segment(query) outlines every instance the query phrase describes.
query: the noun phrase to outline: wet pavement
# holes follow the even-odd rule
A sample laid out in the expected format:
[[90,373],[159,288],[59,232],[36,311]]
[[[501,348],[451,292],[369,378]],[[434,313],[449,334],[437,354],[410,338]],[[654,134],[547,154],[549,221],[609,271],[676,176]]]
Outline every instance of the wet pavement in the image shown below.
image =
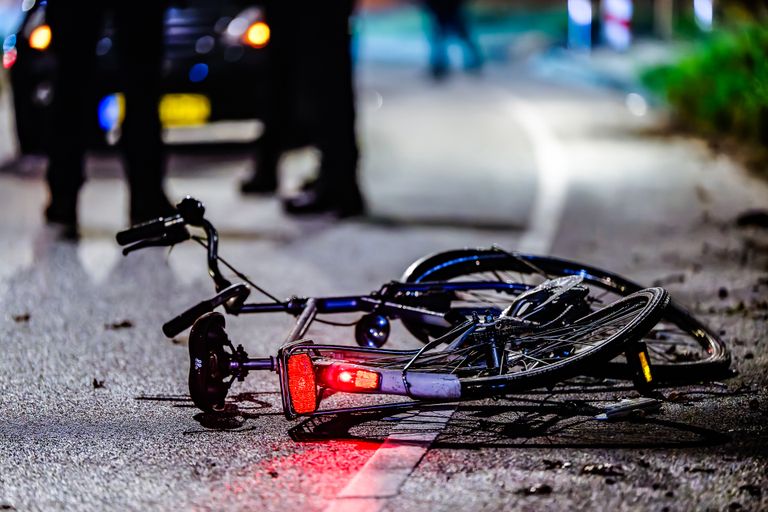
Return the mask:
[[[624,94],[533,79],[524,68],[490,69],[481,77],[463,77],[434,88],[415,67],[375,66],[360,69],[362,182],[370,201],[370,218],[336,223],[328,219],[295,220],[283,216],[276,199],[240,198],[236,185],[249,171],[247,154],[175,155],[168,189],[176,199],[188,193],[203,200],[222,237],[222,254],[262,286],[281,296],[367,292],[400,275],[411,262],[428,253],[457,247],[499,245],[513,250],[530,237],[535,203],[545,185],[539,130],[517,114],[521,105],[545,126],[548,149],[557,153],[564,193],[548,246],[553,254],[603,266],[650,285],[657,281],[725,336],[733,353],[734,377],[720,382],[663,390],[667,399],[660,413],[642,420],[607,424],[594,421],[583,403],[600,404],[634,394],[630,387],[612,382],[593,390],[570,384],[522,397],[461,405],[437,434],[434,444],[396,492],[374,503],[384,510],[614,509],[619,510],[759,510],[768,507],[766,352],[768,269],[768,233],[758,228],[737,228],[733,221],[743,209],[768,205],[768,187],[698,141],[659,135],[657,114],[638,117],[627,111]],[[214,416],[199,413],[187,398],[187,338],[164,339],[161,323],[212,293],[202,252],[193,244],[121,257],[113,236],[126,222],[125,190],[115,158],[92,157],[81,205],[83,239],[77,244],[59,242],[40,220],[45,194],[39,171],[0,174],[0,390],[0,506],[15,510],[202,509],[322,510],[336,497],[395,428],[425,428],[431,414],[341,416],[305,422],[284,420],[274,375],[255,375],[232,389],[233,414]],[[293,322],[289,316],[228,318],[228,332],[252,354],[273,354]],[[285,160],[283,189],[291,189],[314,168],[314,154],[297,151]],[[319,341],[352,342],[351,329],[323,327],[310,332]],[[394,330],[392,347],[415,346],[400,329]]]

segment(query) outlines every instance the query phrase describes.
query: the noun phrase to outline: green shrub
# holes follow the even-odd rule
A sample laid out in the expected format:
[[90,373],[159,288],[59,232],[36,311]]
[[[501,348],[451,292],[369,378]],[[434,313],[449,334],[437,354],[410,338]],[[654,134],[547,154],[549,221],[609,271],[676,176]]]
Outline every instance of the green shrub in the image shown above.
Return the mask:
[[688,128],[710,135],[727,134],[752,143],[768,145],[768,27],[765,23],[754,22],[718,32],[709,38],[693,53],[674,65],[647,70],[642,77],[645,85],[668,101],[677,122]]

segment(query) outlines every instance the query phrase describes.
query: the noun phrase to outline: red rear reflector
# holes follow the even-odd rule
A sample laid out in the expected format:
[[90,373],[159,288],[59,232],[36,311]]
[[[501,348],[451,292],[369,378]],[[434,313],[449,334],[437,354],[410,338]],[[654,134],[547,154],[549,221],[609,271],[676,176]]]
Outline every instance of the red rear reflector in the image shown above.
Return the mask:
[[308,354],[297,354],[289,357],[287,364],[287,369],[289,392],[292,406],[295,412],[299,414],[305,414],[315,412],[317,404],[317,392],[316,385],[315,370],[311,360]]
[[380,384],[380,375],[375,372],[359,368],[341,368],[331,366],[322,377],[326,385],[332,389],[347,392],[359,392],[372,391],[378,389]]

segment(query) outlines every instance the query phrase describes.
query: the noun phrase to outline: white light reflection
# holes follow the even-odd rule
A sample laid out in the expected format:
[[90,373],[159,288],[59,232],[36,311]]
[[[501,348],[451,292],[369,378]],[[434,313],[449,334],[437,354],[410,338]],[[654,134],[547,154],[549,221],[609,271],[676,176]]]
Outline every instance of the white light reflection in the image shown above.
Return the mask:
[[570,19],[575,23],[579,25],[586,25],[591,24],[593,15],[590,0],[568,0],[568,11]]
[[569,16],[568,37],[568,47],[575,50],[582,49],[590,49],[592,44],[591,37],[591,30],[593,14],[592,6],[590,0],[568,0],[568,12]]
[[622,51],[628,49],[632,41],[631,26],[631,22],[633,15],[633,2],[630,0],[606,0],[604,4],[603,17],[604,22],[603,33],[605,39],[612,48]]
[[238,38],[242,36],[248,28],[249,24],[248,19],[242,16],[239,16],[231,21],[226,29],[226,33],[230,36],[234,38]]
[[640,117],[645,116],[648,110],[648,105],[646,99],[641,95],[637,93],[633,92],[627,95],[625,99],[625,103],[628,110],[634,115]]
[[713,0],[693,0],[695,18],[696,22],[700,29],[707,31],[711,31],[713,24]]

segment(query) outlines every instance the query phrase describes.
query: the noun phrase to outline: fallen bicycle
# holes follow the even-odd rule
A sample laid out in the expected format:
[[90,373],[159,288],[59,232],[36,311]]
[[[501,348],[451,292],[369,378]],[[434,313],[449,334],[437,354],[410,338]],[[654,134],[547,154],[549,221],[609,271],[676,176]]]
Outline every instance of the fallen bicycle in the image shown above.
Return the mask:
[[[400,281],[388,282],[370,295],[277,299],[218,256],[218,232],[204,216],[205,210],[201,202],[189,197],[177,204],[177,215],[137,225],[116,235],[126,254],[147,247],[170,246],[192,239],[206,248],[209,272],[218,293],[164,324],[163,331],[170,338],[192,326],[189,338],[190,363],[189,386],[192,402],[203,411],[221,410],[233,381],[243,381],[252,371],[272,371],[278,374],[284,412],[287,418],[415,405],[420,402],[452,402],[510,395],[541,387],[548,387],[579,374],[630,380],[641,393],[650,394],[658,382],[693,382],[715,378],[728,369],[731,356],[722,340],[668,296],[664,288],[644,288],[620,276],[594,267],[556,258],[505,251],[499,248],[454,250],[431,255],[411,264]],[[230,315],[283,312],[298,319],[275,356],[253,358],[227,337],[224,314],[212,311],[220,306]],[[361,312],[354,324],[356,346],[317,344],[305,337],[313,322],[337,323],[324,319],[324,315]],[[324,401],[336,393],[403,396],[407,401],[323,408]],[[411,350],[385,349],[393,320],[398,320],[424,346]],[[219,262],[228,267],[242,282],[233,284],[220,272]],[[253,289],[269,298],[268,302],[246,303]],[[206,236],[190,235],[189,227],[201,229]]]

